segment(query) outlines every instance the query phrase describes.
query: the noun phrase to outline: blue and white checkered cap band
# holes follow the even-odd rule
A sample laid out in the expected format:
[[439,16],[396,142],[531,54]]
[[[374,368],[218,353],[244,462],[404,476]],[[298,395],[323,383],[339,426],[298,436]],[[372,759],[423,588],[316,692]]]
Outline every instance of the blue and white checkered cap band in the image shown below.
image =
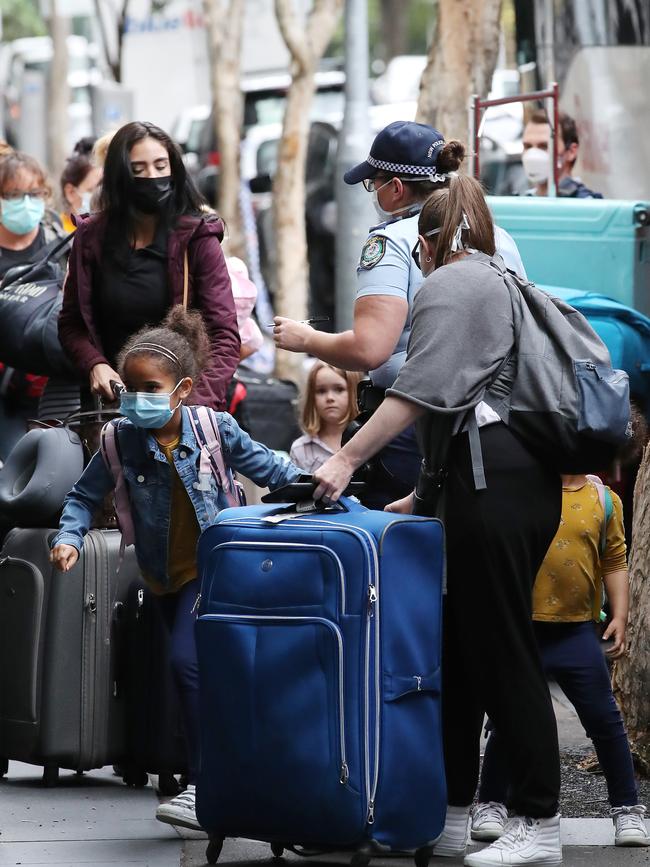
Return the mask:
[[382,160],[378,160],[369,155],[366,161],[374,168],[398,174],[410,174],[419,176],[435,182],[444,181],[448,179],[450,175],[445,173],[441,174],[437,173],[431,166],[418,166],[399,164]]

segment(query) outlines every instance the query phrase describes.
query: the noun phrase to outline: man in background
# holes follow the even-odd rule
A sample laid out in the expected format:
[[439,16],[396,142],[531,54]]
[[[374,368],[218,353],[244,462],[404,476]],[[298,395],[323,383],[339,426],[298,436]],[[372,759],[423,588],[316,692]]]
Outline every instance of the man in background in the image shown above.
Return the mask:
[[[534,186],[526,195],[547,196],[550,169],[549,150],[551,146],[551,127],[545,110],[537,110],[531,116],[525,127],[523,135],[523,150],[522,163],[528,179]],[[578,157],[579,141],[576,124],[573,118],[566,114],[560,113],[557,145],[558,157],[558,186],[557,195],[561,197],[582,198],[602,198],[602,194],[589,190],[579,177],[573,177],[573,171]]]

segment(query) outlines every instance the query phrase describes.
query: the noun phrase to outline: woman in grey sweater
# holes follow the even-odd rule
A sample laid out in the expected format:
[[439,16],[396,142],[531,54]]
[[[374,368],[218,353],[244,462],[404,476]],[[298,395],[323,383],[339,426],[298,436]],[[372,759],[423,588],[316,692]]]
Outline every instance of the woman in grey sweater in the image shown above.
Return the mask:
[[[514,347],[514,325],[510,295],[502,277],[489,263],[495,252],[492,219],[479,183],[460,175],[445,189],[434,192],[422,209],[414,258],[420,258],[425,280],[415,300],[406,361],[382,405],[360,432],[314,474],[319,483],[315,496],[335,501],[356,469],[408,425],[415,421],[423,454],[439,453],[448,439],[444,488],[448,574],[443,643],[443,730],[449,806],[445,830],[433,854],[452,856],[465,853],[469,812],[478,780],[480,732],[485,712],[499,729],[507,729],[512,779],[511,805],[514,815],[502,837],[486,849],[465,857],[466,866],[560,864],[561,858],[558,805],[560,778],[556,724],[532,629],[531,600],[534,578],[560,522],[561,478],[532,455],[481,399]],[[485,481],[470,452],[470,435],[478,427]],[[411,495],[387,507],[389,511],[413,512],[415,498]],[[470,414],[475,414],[477,425],[467,423]]]

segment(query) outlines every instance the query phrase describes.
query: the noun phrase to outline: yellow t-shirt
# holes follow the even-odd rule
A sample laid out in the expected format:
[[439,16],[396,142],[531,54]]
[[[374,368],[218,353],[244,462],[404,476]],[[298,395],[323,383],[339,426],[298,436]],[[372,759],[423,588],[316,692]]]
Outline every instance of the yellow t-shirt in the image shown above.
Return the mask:
[[602,596],[602,576],[626,568],[626,552],[621,499],[611,491],[613,510],[607,526],[606,548],[602,556],[600,552],[602,523],[605,518],[596,487],[589,479],[580,489],[573,491],[563,488],[561,522],[536,578],[533,593],[533,620],[553,622],[581,622],[599,619]]
[[[194,507],[174,465],[172,450],[177,448],[180,442],[180,436],[170,444],[157,443],[172,468],[172,485],[170,509],[168,560],[167,570],[170,582],[163,592],[174,592],[197,576],[196,551],[200,530]],[[153,592],[161,592],[161,587],[150,582]]]

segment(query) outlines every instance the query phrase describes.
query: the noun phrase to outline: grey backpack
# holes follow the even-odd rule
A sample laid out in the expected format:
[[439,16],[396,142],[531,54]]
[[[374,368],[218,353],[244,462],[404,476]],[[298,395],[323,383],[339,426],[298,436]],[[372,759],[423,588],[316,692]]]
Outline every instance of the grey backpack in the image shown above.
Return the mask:
[[564,302],[551,296],[506,269],[500,255],[483,261],[501,274],[511,295],[515,335],[514,350],[483,398],[514,433],[520,436],[530,449],[563,473],[591,472],[607,467],[612,461],[621,445],[631,436],[629,384],[627,373],[612,368],[608,349],[581,313]]

